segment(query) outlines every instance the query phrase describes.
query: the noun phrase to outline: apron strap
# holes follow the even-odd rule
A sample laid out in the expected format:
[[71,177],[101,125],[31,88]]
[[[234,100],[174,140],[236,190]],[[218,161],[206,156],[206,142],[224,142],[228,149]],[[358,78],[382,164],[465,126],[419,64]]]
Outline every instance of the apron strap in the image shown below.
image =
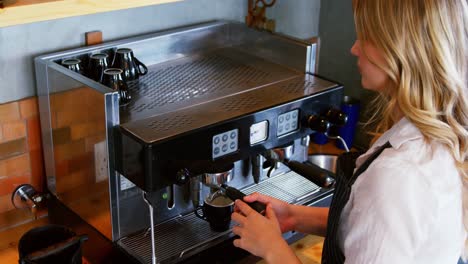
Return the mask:
[[386,148],[392,147],[390,143],[388,142],[381,146],[354,172],[355,164],[356,160],[359,155],[356,152],[352,153],[345,153],[339,156],[338,161],[336,185],[328,216],[327,231],[322,254],[322,264],[339,264],[344,263],[345,257],[338,243],[338,230],[341,214],[344,207],[348,202],[351,192],[352,186],[356,180],[370,165]]

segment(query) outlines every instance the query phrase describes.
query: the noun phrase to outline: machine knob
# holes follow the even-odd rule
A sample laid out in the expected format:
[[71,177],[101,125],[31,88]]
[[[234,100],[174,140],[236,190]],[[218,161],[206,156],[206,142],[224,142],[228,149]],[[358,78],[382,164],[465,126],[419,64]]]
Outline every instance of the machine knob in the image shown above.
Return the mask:
[[348,118],[346,114],[342,111],[338,109],[332,108],[330,109],[329,109],[325,115],[326,120],[332,124],[332,125],[340,127],[345,125],[347,121]]
[[309,128],[317,132],[326,133],[329,129],[331,125],[330,123],[325,117],[317,115],[312,115],[308,118],[307,123],[309,127]]
[[190,177],[190,173],[188,169],[186,168],[184,168],[177,171],[176,176],[176,180],[177,184],[181,185],[186,183],[189,179]]

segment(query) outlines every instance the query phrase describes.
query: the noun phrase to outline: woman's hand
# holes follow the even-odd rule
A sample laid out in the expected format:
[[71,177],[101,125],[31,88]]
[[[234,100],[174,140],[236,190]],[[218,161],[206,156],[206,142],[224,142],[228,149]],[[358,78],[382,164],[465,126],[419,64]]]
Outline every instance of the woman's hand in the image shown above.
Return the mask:
[[[244,197],[243,200],[248,203],[256,201],[260,202],[264,204],[270,204],[274,212],[279,224],[282,233],[294,230],[295,224],[295,220],[292,215],[291,209],[291,205],[285,202],[272,197],[261,194],[256,192],[252,194]],[[237,206],[236,209],[237,211]]]
[[291,263],[292,260],[297,261],[297,259],[292,251],[281,235],[281,230],[271,204],[267,204],[265,216],[263,216],[254,210],[247,204],[240,200],[236,200],[235,203],[237,211],[232,214],[231,219],[239,224],[233,227],[233,233],[239,236],[240,238],[234,240],[234,246],[244,249],[255,255],[265,259],[269,262],[284,263]]

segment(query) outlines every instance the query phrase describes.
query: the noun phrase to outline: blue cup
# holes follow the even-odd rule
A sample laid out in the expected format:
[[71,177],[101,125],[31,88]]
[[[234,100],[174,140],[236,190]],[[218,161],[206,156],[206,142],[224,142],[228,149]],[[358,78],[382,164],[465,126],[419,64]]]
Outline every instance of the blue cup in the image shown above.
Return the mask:
[[[348,116],[347,122],[344,126],[339,129],[339,137],[343,138],[349,148],[351,148],[353,143],[356,129],[359,120],[360,106],[360,101],[349,96],[345,96],[343,101],[341,105],[341,110]],[[336,146],[341,149],[345,149],[345,148],[340,140],[336,140]]]

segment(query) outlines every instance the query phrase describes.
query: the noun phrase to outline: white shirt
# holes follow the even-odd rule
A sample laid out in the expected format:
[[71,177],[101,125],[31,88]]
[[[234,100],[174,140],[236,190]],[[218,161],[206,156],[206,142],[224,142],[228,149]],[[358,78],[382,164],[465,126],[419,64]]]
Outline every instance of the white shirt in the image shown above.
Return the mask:
[[456,264],[461,254],[466,234],[463,224],[462,213],[462,183],[453,158],[447,149],[440,144],[433,142],[426,142],[418,128],[404,118],[381,136],[367,152],[358,158],[356,164],[357,168],[380,146],[389,141],[392,147],[385,150],[358,178],[352,188],[349,200],[342,213],[338,234],[341,248],[348,264],[375,263],[382,264],[425,263]]

